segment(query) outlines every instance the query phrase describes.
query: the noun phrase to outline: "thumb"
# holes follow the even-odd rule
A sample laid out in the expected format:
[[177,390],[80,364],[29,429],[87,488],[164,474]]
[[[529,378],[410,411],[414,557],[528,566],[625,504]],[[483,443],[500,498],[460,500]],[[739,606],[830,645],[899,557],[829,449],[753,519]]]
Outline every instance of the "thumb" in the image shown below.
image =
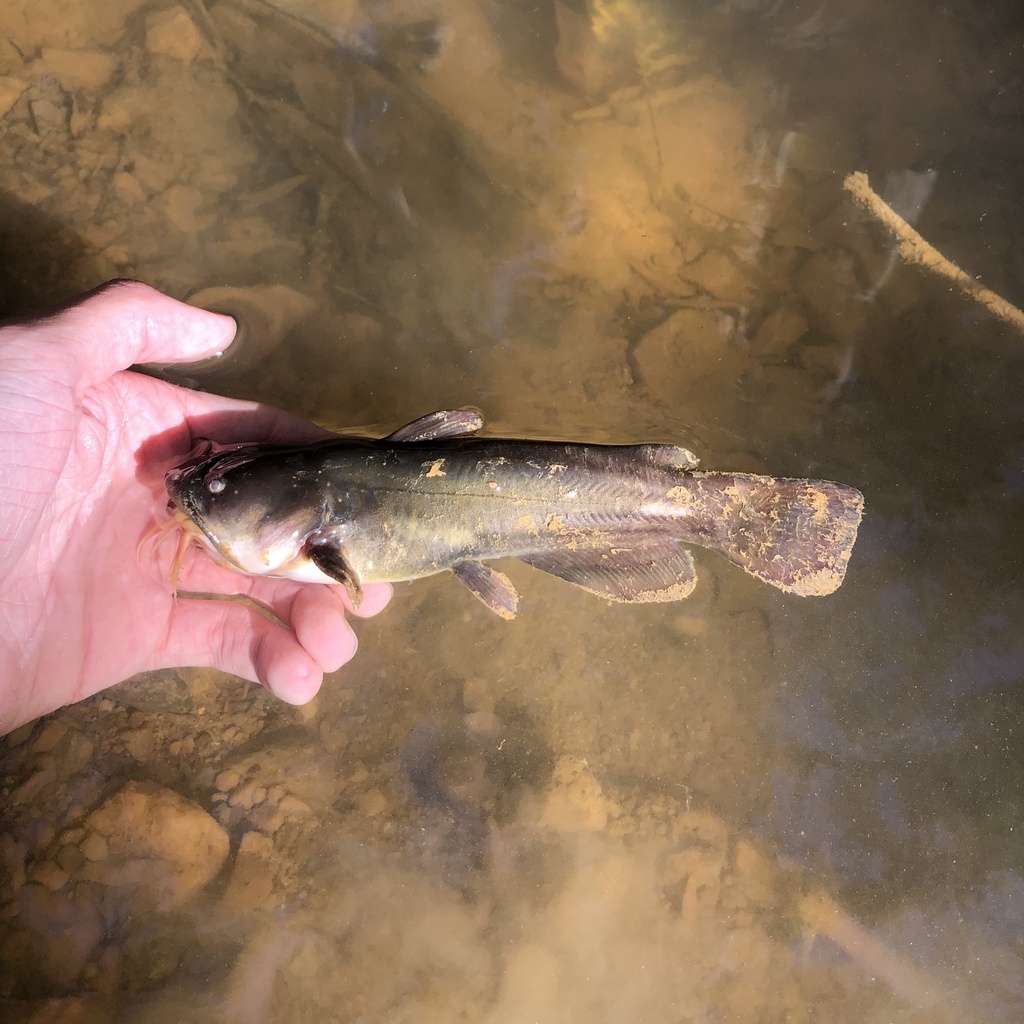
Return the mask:
[[57,313],[48,322],[46,328],[75,357],[81,387],[89,387],[136,363],[193,361],[217,355],[231,343],[237,327],[231,317],[200,309],[174,299],[138,281],[113,281],[92,292],[76,304]]

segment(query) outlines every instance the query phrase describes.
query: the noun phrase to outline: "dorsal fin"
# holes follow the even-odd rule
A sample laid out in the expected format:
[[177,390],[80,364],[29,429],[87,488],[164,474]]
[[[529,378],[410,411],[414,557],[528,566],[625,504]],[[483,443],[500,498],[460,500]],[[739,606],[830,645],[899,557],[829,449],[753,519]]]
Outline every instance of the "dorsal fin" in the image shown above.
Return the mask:
[[385,438],[386,441],[402,443],[422,442],[474,434],[482,428],[484,420],[480,411],[471,407],[452,410],[440,410],[421,417],[399,428]]

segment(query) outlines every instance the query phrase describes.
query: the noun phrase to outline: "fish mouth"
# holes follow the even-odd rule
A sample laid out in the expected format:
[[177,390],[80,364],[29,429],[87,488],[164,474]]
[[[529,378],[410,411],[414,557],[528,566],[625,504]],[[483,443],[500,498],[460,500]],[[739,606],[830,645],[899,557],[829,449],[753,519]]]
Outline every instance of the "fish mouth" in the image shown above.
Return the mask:
[[213,539],[206,529],[202,513],[191,492],[190,483],[195,475],[202,469],[203,461],[190,465],[182,465],[166,474],[165,483],[169,497],[166,510],[170,518],[159,527],[165,536],[176,526],[183,534],[209,548],[213,547]]
[[144,533],[138,545],[137,556],[141,559],[145,546],[150,545],[153,556],[172,536],[177,541],[168,574],[168,581],[173,594],[177,594],[182,566],[190,546],[194,543],[217,556],[215,544],[205,527],[202,514],[191,494],[190,482],[209,464],[216,460],[217,445],[208,439],[198,438],[186,459],[165,474],[165,485],[169,497],[166,507],[168,518],[156,524]]

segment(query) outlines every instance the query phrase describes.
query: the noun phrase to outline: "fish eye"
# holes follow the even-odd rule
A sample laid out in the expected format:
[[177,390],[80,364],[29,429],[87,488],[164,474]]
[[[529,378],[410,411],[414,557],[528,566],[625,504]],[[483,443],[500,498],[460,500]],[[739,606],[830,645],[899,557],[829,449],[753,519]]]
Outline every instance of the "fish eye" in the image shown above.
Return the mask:
[[208,491],[213,494],[218,494],[224,491],[227,482],[221,477],[215,477],[206,481],[206,486]]

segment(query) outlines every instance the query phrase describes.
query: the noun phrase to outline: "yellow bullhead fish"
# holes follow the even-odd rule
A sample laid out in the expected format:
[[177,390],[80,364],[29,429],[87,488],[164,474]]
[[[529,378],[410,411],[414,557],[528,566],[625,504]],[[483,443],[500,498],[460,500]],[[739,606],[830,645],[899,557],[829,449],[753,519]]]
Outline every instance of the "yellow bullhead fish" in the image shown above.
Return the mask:
[[863,511],[862,493],[838,482],[695,470],[699,460],[684,448],[666,444],[608,445],[474,437],[484,423],[475,409],[433,412],[380,439],[341,436],[303,446],[248,444],[222,449],[207,440],[165,478],[173,519],[225,566],[247,574],[343,584],[356,605],[364,583],[406,581],[448,571],[498,616],[513,618],[519,600],[510,579],[487,563],[512,557],[612,601],[663,602],[687,598],[697,581],[689,544],[716,551],[752,575],[788,593],[811,597],[830,594],[842,584]]

